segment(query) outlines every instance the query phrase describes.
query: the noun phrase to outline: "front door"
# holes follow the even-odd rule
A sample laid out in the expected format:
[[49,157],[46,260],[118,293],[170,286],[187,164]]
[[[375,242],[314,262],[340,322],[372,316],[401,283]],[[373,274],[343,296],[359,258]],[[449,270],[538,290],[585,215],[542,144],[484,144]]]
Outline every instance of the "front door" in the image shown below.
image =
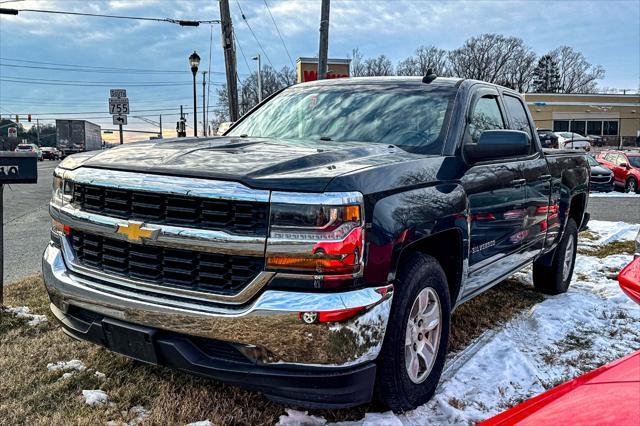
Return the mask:
[[[515,268],[522,245],[525,214],[525,181],[523,171],[523,161],[515,158],[474,165],[469,168],[460,181],[469,198],[470,251],[469,256],[469,272],[464,291],[465,295],[477,292],[484,286],[491,284]],[[471,108],[464,143],[477,143],[483,130],[506,129],[505,114],[497,91],[488,88],[480,90]]]

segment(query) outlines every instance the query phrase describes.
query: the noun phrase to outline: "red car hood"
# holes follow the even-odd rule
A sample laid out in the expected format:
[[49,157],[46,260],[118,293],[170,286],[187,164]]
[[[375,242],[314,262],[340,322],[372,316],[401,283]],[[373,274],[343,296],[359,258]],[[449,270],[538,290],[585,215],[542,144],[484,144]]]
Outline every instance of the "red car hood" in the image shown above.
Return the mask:
[[639,351],[583,375],[522,403],[481,423],[480,425],[596,425],[637,426],[640,422],[640,351]]
[[640,304],[640,257],[638,257],[623,269],[618,276],[619,285],[626,294],[635,301]]
[[[481,425],[597,425],[636,426],[640,424],[640,351],[625,357],[583,375],[522,403],[481,423]],[[623,291],[635,301],[640,304],[640,256],[623,269],[618,276],[619,283]]]

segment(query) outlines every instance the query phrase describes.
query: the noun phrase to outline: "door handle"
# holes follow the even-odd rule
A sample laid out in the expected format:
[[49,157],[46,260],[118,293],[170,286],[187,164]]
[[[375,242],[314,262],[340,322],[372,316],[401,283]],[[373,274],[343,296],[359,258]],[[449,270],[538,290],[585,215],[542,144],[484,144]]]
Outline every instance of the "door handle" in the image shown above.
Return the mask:
[[527,183],[526,179],[515,179],[517,180],[513,180],[511,183],[512,186],[517,187],[525,185]]

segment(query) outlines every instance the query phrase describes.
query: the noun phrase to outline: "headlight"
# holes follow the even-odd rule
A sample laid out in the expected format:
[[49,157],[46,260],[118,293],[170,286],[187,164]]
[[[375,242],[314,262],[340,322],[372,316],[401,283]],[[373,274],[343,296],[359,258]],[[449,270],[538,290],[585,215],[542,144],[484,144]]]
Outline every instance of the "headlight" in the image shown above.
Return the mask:
[[364,241],[364,224],[362,195],[357,193],[295,194],[275,193],[272,197],[270,224],[270,232],[267,244],[267,268],[273,270],[284,270],[323,275],[353,275],[361,272]]
[[54,174],[52,185],[52,201],[60,206],[64,205],[63,204],[71,202],[72,198],[73,185],[70,181],[63,179],[63,170],[55,169]]

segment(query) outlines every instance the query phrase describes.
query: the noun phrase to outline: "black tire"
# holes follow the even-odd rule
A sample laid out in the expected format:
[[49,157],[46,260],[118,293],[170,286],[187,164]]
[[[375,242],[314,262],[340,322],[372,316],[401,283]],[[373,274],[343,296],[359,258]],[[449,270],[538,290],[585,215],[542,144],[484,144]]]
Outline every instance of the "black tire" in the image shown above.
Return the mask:
[[625,186],[625,191],[626,193],[631,192],[640,193],[640,189],[638,185],[638,181],[633,177],[631,177],[626,181]]
[[[545,256],[545,258],[537,260],[533,265],[533,277],[534,287],[540,292],[545,294],[554,295],[565,293],[568,289],[572,277],[575,261],[577,246],[577,236],[578,232],[576,222],[570,218],[567,222],[562,239],[553,252]],[[567,264],[565,261],[567,256],[571,256],[567,275],[564,274]],[[552,256],[552,261],[550,267],[544,264],[548,259],[546,256]],[[572,247],[569,251],[567,248],[572,238],[573,242]]]
[[[412,409],[423,404],[432,397],[438,384],[444,366],[449,336],[451,310],[446,276],[439,263],[433,257],[415,253],[404,262],[398,274],[389,321],[378,363],[378,371],[376,387],[376,395],[380,403],[397,413]],[[421,383],[412,382],[405,366],[405,338],[411,309],[419,293],[428,287],[436,291],[440,305],[440,324],[439,342],[431,370]]]

